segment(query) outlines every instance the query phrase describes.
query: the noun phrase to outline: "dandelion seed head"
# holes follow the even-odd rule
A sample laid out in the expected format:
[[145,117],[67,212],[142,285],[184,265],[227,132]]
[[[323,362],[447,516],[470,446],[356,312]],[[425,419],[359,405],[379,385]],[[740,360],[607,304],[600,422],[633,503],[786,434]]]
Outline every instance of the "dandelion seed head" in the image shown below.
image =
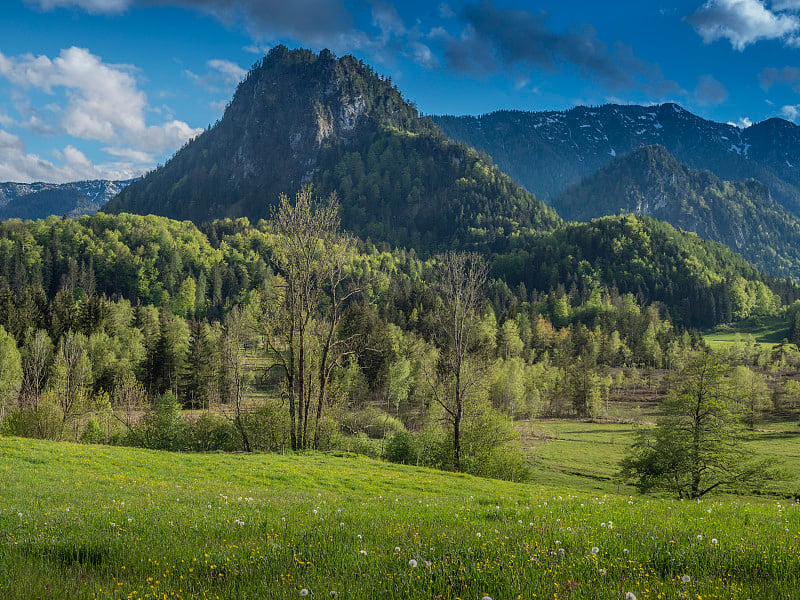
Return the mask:
[[395,554],[396,553],[399,553],[401,550],[402,549],[398,546],[397,545],[394,549]]
[[687,574],[686,574],[682,576],[681,581],[684,583],[688,583],[691,581],[691,577]]
[[597,554],[599,552],[599,548],[597,547],[592,547],[591,552],[593,554]]
[[711,543],[715,545],[718,544],[718,540],[716,538],[712,538]]
[[365,556],[367,555],[367,551],[365,550],[360,550],[360,554]]
[[634,593],[632,592],[627,592],[625,595],[625,600],[637,600],[637,599]]
[[304,597],[309,595],[309,590],[305,588],[302,588],[299,593],[300,597]]
[[416,560],[414,559],[410,559],[408,562],[408,566],[412,568],[416,568],[418,564]]

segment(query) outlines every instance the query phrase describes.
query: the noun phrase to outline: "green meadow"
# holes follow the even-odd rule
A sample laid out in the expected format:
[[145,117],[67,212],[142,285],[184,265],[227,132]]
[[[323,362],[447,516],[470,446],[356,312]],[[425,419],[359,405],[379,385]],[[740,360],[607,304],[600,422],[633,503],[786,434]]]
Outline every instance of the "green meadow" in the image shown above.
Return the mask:
[[[346,454],[181,454],[104,446],[80,445],[8,437],[0,439],[0,598],[168,598],[337,598],[360,599],[459,598],[463,600],[555,598],[623,599],[630,592],[638,599],[683,598],[795,598],[800,594],[800,507],[780,498],[725,496],[696,503],[640,496],[628,490],[590,490],[582,483],[592,478],[555,470],[557,457],[567,450],[559,441],[576,435],[594,448],[594,457],[605,457],[629,431],[605,426],[587,434],[579,424],[550,423],[550,441],[541,436],[534,483],[520,484],[390,464]],[[586,451],[573,441],[568,461],[579,464]]]
[[724,349],[727,345],[736,342],[743,342],[751,337],[762,348],[770,349],[784,339],[788,339],[792,336],[784,317],[768,317],[752,318],[730,324],[721,325],[711,330],[703,332],[703,339],[710,348],[717,350]]

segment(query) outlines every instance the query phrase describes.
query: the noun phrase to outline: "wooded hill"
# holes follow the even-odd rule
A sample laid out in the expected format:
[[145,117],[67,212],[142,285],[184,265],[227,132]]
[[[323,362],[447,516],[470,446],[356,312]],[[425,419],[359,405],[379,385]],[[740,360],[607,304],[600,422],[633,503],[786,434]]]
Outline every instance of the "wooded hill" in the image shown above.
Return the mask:
[[556,213],[502,173],[488,158],[463,145],[447,140],[429,120],[420,118],[415,107],[404,100],[396,87],[350,55],[338,59],[329,52],[314,53],[277,46],[250,71],[239,87],[220,121],[178,152],[169,162],[127,188],[103,209],[108,212],[152,213],[198,223],[228,217],[267,218],[280,193],[295,194],[304,183],[313,183],[320,196],[338,193],[344,227],[363,238],[418,249],[465,248],[520,231],[551,230],[562,222]]
[[696,233],[702,238],[722,243],[738,252],[759,269],[780,277],[800,278],[800,220],[773,199],[767,186],[755,180],[736,182],[723,181],[709,171],[692,169],[674,158],[662,145],[642,147],[614,161],[567,190],[552,200],[552,206],[567,220],[584,221],[603,216],[629,213],[643,215],[666,221],[676,227]]

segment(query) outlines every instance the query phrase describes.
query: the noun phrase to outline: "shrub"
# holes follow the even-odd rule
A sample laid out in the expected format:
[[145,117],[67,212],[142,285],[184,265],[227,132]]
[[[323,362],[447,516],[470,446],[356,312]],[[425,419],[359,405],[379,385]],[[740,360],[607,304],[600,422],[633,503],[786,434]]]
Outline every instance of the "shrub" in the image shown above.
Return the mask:
[[195,421],[187,425],[187,432],[191,450],[198,451],[235,451],[241,449],[241,437],[233,422],[220,415],[205,411]]
[[384,458],[391,462],[410,465],[419,464],[420,458],[420,450],[419,443],[414,435],[406,431],[400,431],[389,437],[384,449]]

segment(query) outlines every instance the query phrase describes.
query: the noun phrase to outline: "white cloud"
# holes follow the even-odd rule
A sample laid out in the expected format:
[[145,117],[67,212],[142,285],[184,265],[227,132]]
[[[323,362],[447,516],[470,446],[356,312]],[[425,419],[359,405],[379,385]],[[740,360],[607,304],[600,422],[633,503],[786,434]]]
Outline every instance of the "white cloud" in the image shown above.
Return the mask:
[[47,11],[59,8],[69,8],[73,7],[80,8],[92,14],[114,14],[123,12],[131,5],[131,0],[27,0],[27,2]]
[[207,61],[208,71],[204,74],[200,75],[188,70],[185,71],[186,76],[199,85],[210,91],[217,92],[232,92],[233,88],[246,76],[247,71],[231,61],[220,59],[214,59]]
[[796,123],[800,114],[800,105],[784,105],[781,109],[781,113],[784,118],[788,120]]
[[209,67],[219,72],[225,79],[228,84],[238,84],[244,77],[247,73],[247,71],[231,61],[220,59],[212,59],[207,62]]
[[771,5],[773,10],[780,11],[791,10],[789,11],[800,10],[800,0],[774,0]]
[[796,35],[800,30],[800,19],[793,15],[785,13],[779,6],[786,8],[800,3],[795,0],[774,3],[771,11],[761,0],[709,0],[696,11],[687,17],[688,21],[702,37],[705,44],[726,38],[736,50],[742,51],[747,46],[761,40],[781,40],[791,46],[797,43]]
[[140,175],[145,169],[143,165],[128,161],[115,162],[103,165],[95,165],[79,150],[70,144],[62,150],[53,152],[58,164],[27,152],[24,141],[20,137],[0,129],[0,181],[11,181],[25,183],[40,181],[59,183],[89,179],[127,179]]
[[[130,66],[105,64],[99,57],[82,48],[72,47],[64,50],[52,60],[46,56],[22,55],[18,57],[8,57],[0,54],[0,74],[22,90],[32,88],[55,95],[58,90],[66,91],[66,105],[62,111],[55,111],[61,131],[78,138],[118,143],[121,139],[142,151],[161,152],[175,149],[202,131],[180,121],[169,121],[160,125],[148,125],[144,119],[148,105],[145,93],[138,88]],[[36,122],[37,127],[41,129],[44,125]]]
[[735,121],[728,121],[727,124],[741,129],[745,129],[751,126],[753,123],[750,118],[746,117],[741,117],[738,121],[734,122]]

